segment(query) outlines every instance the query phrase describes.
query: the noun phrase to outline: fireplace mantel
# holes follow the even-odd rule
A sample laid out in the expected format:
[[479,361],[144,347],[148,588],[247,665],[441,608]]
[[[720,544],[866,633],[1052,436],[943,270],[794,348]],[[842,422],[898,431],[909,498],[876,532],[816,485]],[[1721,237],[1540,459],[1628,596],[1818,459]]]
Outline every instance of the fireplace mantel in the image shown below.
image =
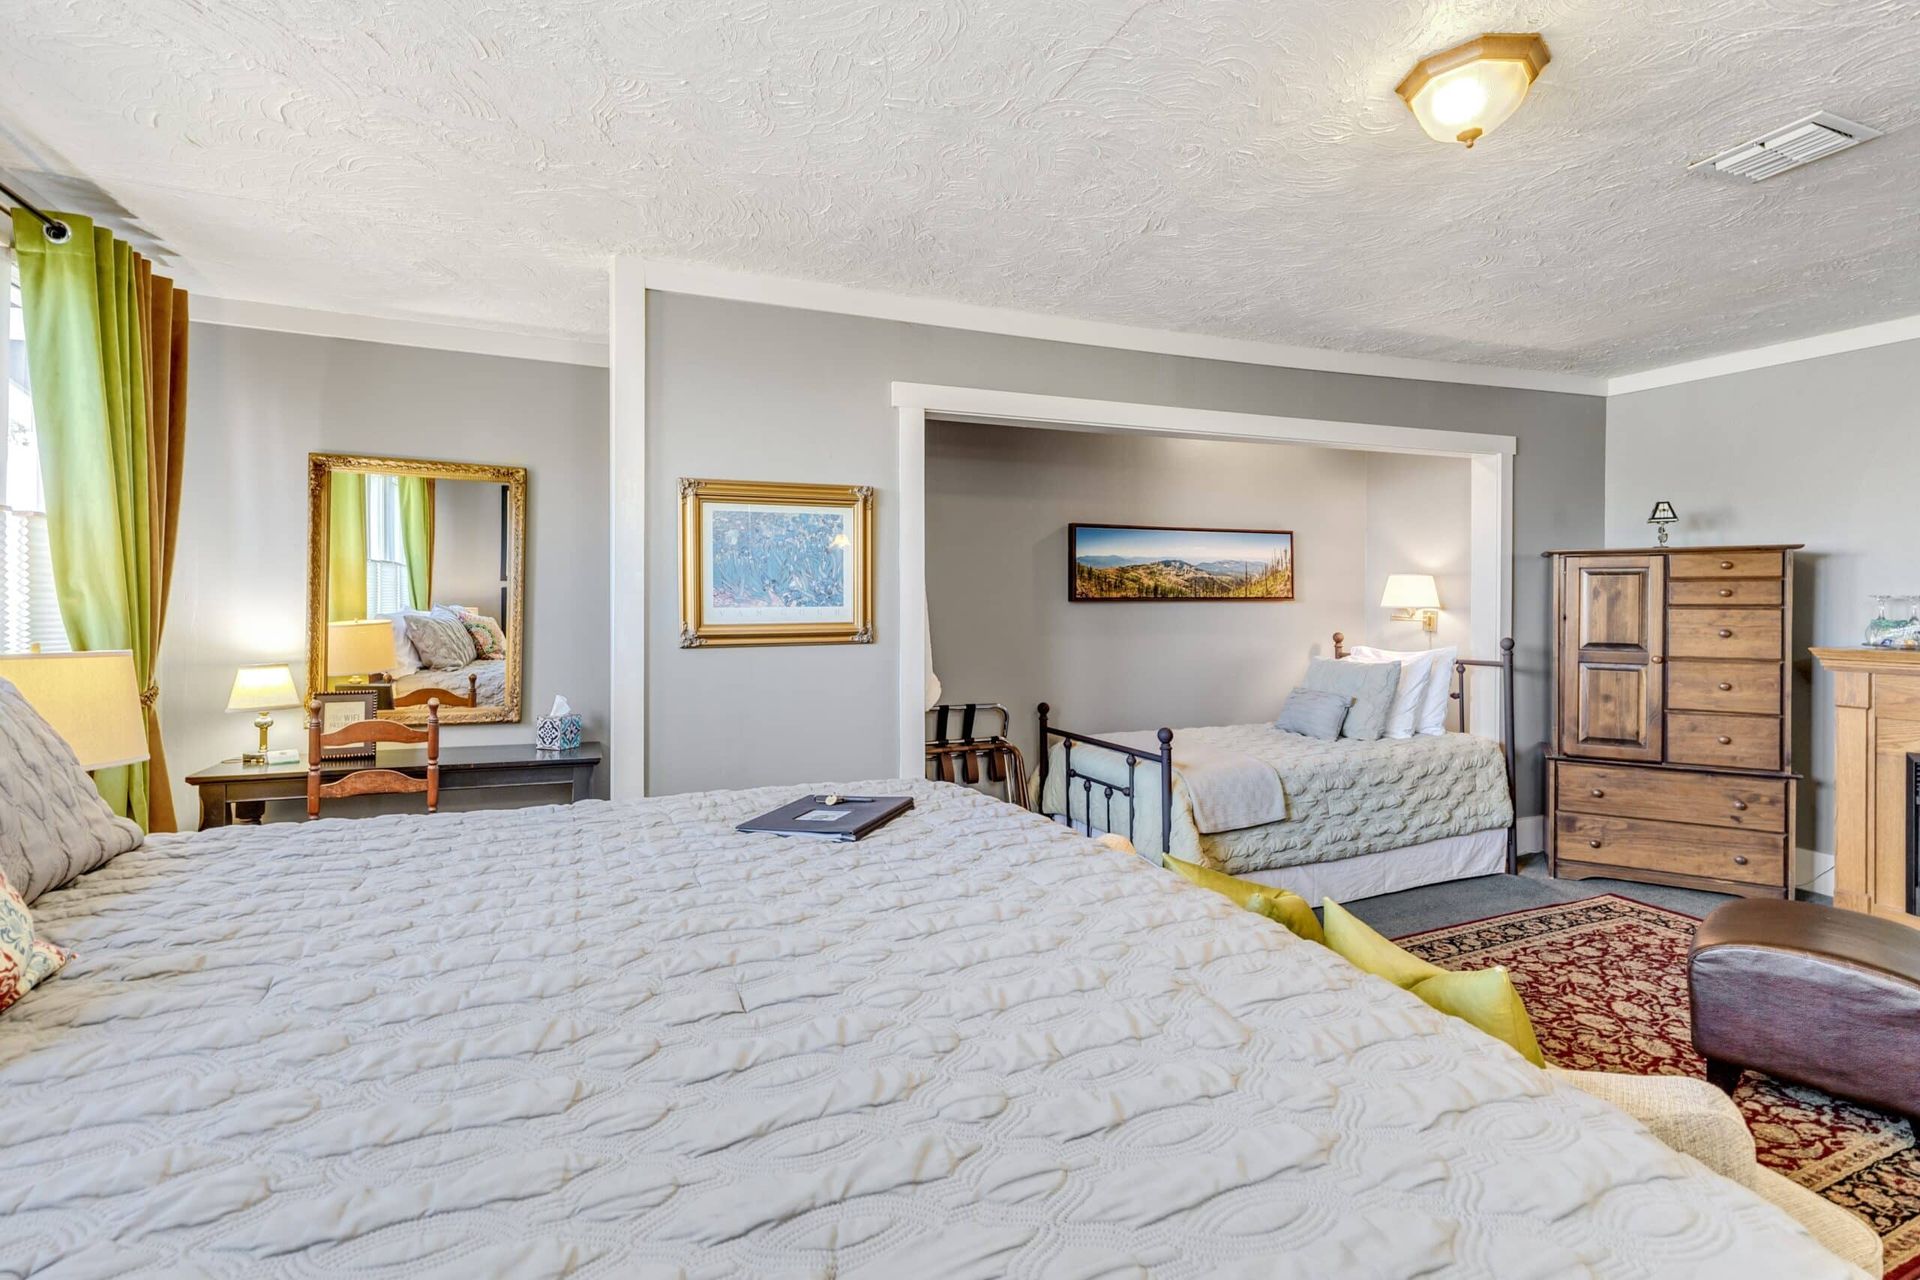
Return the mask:
[[1864,648],[1812,648],[1812,655],[1833,674],[1836,730],[1834,771],[1836,795],[1835,846],[1835,905],[1920,927],[1920,918],[1909,912],[1908,819],[1911,803],[1907,753],[1920,751],[1920,651]]

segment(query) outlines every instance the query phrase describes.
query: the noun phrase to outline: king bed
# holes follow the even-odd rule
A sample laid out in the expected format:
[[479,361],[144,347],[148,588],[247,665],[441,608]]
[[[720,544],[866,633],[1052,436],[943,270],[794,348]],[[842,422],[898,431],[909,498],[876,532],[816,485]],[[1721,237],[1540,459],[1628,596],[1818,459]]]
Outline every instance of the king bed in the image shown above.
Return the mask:
[[1034,814],[952,785],[894,779],[838,788],[913,796],[915,809],[863,841],[843,844],[738,834],[733,827],[799,788],[691,794],[635,802],[228,828],[149,841],[33,903],[36,929],[78,955],[0,1017],[0,1275],[387,1276],[1158,1276],[1857,1277],[1784,1214],[1477,1031],[1249,911]]

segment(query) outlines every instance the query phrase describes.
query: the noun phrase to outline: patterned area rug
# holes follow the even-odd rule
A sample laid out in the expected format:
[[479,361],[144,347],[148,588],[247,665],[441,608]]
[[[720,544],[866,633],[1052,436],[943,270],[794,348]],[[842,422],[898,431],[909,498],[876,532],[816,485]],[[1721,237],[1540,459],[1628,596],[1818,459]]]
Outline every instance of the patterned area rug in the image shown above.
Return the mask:
[[[1400,944],[1433,963],[1458,970],[1505,964],[1531,1013],[1540,1045],[1549,1061],[1566,1068],[1626,1073],[1704,1075],[1704,1064],[1691,1045],[1685,963],[1697,920],[1613,894],[1567,904],[1526,910],[1404,937]],[[1906,1122],[1810,1088],[1781,1084],[1749,1072],[1735,1095],[1756,1141],[1760,1160],[1873,1224],[1883,1238],[1889,1280],[1920,1279],[1920,1152]]]

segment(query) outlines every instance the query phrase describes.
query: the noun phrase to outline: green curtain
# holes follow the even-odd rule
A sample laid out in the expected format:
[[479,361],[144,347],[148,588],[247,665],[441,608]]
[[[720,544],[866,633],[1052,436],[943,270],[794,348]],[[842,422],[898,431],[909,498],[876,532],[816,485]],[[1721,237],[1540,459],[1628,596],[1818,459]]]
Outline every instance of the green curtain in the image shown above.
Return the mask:
[[432,571],[435,530],[435,493],[433,480],[402,475],[397,481],[401,531],[408,564],[410,594],[414,609],[425,611],[431,607]]
[[48,241],[40,221],[17,209],[13,221],[56,590],[68,639],[76,650],[131,650],[146,712],[150,760],[141,764],[95,772],[96,783],[110,807],[152,831],[175,826],[156,708],[159,691],[154,681],[177,517],[184,424],[186,298],[127,245],[82,216],[59,214],[72,236],[61,244]]
[[329,475],[328,546],[328,617],[330,622],[362,620],[367,617],[367,524],[365,511],[366,477],[364,473],[336,471]]

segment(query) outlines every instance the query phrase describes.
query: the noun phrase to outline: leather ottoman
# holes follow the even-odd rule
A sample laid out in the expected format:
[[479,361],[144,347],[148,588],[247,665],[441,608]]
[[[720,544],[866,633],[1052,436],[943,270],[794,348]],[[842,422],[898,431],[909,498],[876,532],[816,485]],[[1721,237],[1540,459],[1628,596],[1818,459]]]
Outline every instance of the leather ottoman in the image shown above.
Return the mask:
[[1688,959],[1693,1041],[1707,1061],[1708,1079],[1731,1093],[1743,1069],[1751,1068],[1785,1081],[1803,1083],[1911,1118],[1920,1117],[1920,931],[1891,921],[1811,903],[1744,899],[1716,908],[1699,927]]

